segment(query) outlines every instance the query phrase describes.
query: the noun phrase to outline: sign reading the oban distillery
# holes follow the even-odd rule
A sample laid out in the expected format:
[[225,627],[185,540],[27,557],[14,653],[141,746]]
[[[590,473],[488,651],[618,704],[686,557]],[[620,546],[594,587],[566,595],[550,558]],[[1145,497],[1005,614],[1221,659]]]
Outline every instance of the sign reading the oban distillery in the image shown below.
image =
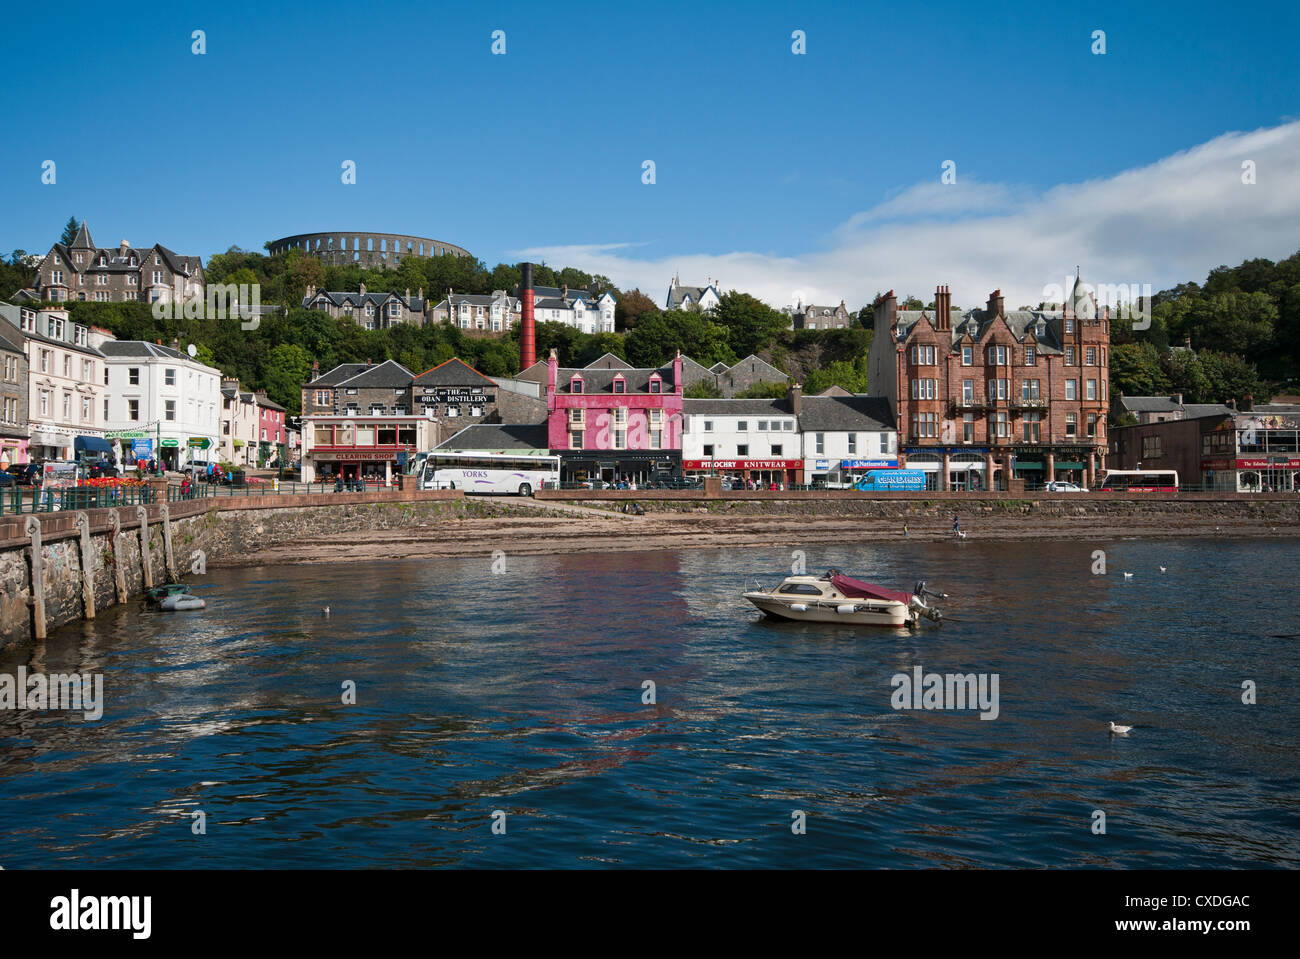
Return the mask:
[[489,398],[482,389],[472,388],[423,387],[424,398],[432,397],[437,403],[487,403]]

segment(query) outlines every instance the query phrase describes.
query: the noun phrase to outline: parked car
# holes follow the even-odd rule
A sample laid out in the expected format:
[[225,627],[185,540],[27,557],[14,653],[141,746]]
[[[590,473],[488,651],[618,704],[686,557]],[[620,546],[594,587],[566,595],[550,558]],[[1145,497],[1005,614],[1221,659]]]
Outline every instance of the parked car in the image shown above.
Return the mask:
[[[39,485],[41,480],[42,466],[38,463],[28,463],[26,464],[14,464],[9,466],[5,474],[14,478],[18,485],[27,486]],[[6,485],[2,479],[0,485]]]
[[1085,488],[1075,483],[1060,481],[1053,481],[1046,484],[1044,488],[1046,492],[1053,493],[1085,493],[1089,491]]
[[120,476],[120,470],[112,463],[106,460],[99,460],[88,465],[87,473],[90,478],[115,478]]

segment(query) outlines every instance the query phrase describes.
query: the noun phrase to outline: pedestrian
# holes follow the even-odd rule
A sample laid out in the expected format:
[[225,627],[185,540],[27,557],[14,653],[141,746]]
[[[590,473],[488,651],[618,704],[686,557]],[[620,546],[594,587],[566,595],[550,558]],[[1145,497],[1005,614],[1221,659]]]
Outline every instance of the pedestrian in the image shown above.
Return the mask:
[[959,533],[959,518],[958,514],[954,514],[953,525],[953,530],[954,534]]

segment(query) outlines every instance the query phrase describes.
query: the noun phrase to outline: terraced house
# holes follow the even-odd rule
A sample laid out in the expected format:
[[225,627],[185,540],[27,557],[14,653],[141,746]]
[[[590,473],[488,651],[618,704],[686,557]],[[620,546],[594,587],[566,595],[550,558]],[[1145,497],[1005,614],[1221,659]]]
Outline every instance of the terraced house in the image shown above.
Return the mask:
[[521,314],[521,302],[517,296],[508,296],[503,289],[495,291],[491,294],[457,294],[449,290],[447,296],[430,309],[430,322],[449,322],[457,328],[472,334],[489,334],[504,333],[518,324]]
[[393,292],[368,292],[365,283],[360,283],[358,292],[327,292],[308,286],[302,305],[306,309],[323,311],[335,318],[345,318],[353,320],[364,329],[384,329],[403,324],[424,325],[426,304],[421,288],[413,298],[409,287],[403,295]]
[[930,489],[1012,488],[1022,482],[1032,487],[1057,478],[1093,484],[1106,454],[1105,420],[1108,407],[1109,309],[1100,309],[1079,276],[1062,310],[1007,310],[1000,290],[992,292],[984,309],[953,310],[947,286],[936,289],[934,310],[900,311],[892,290],[874,303],[874,336],[869,358],[869,378],[874,391],[887,396],[900,430],[900,467],[925,471]]
[[155,302],[176,302],[204,296],[204,274],[200,257],[177,254],[159,244],[136,250],[125,239],[115,248],[97,248],[84,220],[71,245],[56,243],[41,261],[34,287],[18,295],[33,300],[112,302],[132,301]]

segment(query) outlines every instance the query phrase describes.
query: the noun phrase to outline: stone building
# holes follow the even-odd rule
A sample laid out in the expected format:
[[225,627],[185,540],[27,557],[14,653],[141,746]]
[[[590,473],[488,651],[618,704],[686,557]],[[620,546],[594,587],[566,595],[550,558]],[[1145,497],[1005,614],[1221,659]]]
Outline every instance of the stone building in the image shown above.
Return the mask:
[[847,328],[853,325],[854,318],[843,301],[837,306],[827,306],[808,304],[797,304],[791,313],[792,329],[798,330],[805,329],[832,329]]
[[137,251],[124,240],[115,248],[97,248],[86,225],[83,221],[72,244],[56,243],[41,261],[34,287],[22,293],[28,299],[59,301],[70,300],[104,302],[138,301],[149,302],[179,302],[204,295],[204,275],[200,257],[177,254],[158,244]]
[[509,330],[518,324],[521,314],[521,303],[518,297],[507,295],[504,290],[498,290],[489,295],[471,294],[457,294],[449,290],[447,296],[429,309],[429,321],[434,323],[449,322],[455,327],[472,335],[500,334]]
[[1109,309],[1101,310],[1079,277],[1062,311],[1006,310],[1000,289],[992,293],[984,310],[954,311],[947,286],[936,289],[935,310],[901,311],[892,290],[874,302],[874,336],[869,358],[869,378],[875,390],[886,396],[900,432],[902,466],[927,472],[927,488],[1007,488],[1015,478],[1036,486],[1053,479],[1073,479],[1092,485],[1105,456],[1108,375]]
[[271,241],[267,246],[270,256],[296,249],[329,265],[337,266],[358,265],[367,268],[397,268],[405,257],[430,257],[446,255],[469,256],[469,252],[461,247],[439,240],[411,235],[346,231],[342,232],[332,231],[294,235]]
[[306,309],[323,311],[335,318],[345,318],[353,320],[365,330],[385,329],[401,324],[421,326],[425,322],[426,302],[421,288],[413,298],[408,287],[404,295],[394,292],[368,292],[365,283],[360,283],[358,292],[327,292],[308,286],[302,305]]

